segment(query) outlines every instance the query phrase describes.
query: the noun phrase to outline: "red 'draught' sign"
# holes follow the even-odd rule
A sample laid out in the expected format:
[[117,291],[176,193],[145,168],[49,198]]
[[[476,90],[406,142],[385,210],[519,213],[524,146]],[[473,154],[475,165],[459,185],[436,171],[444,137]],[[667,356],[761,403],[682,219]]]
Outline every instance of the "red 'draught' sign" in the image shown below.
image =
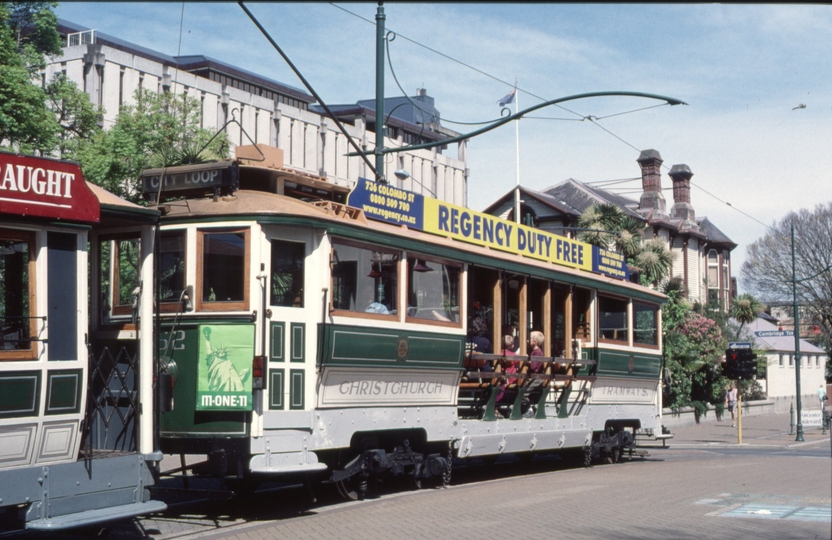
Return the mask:
[[96,223],[100,221],[100,203],[85,183],[78,163],[0,152],[0,213],[21,216],[41,217],[54,219]]

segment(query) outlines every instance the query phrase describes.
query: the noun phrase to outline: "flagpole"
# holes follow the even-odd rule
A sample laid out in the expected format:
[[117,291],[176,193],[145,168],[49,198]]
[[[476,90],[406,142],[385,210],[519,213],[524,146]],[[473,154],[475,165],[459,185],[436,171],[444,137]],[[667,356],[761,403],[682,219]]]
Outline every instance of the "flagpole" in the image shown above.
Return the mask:
[[[516,169],[515,207],[515,219],[516,223],[521,223],[520,208],[520,167],[519,144],[519,118],[515,121]],[[517,92],[517,80],[515,80],[514,98],[515,106],[515,114],[517,114],[519,109],[519,96]]]

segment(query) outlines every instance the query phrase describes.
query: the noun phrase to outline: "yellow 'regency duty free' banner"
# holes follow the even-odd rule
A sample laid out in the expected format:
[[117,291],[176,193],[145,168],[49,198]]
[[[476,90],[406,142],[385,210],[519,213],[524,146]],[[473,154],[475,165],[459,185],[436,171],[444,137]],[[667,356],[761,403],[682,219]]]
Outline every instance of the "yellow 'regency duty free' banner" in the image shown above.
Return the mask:
[[582,270],[593,271],[592,245],[501,219],[491,215],[478,212],[431,198],[425,198],[423,231],[511,253],[520,254],[528,257]]

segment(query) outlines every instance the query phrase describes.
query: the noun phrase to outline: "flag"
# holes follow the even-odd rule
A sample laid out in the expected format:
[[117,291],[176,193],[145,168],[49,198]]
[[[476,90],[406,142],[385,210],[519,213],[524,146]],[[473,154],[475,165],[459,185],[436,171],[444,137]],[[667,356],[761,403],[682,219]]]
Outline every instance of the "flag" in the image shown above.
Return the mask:
[[498,105],[502,107],[513,102],[515,95],[516,91],[516,87],[508,94],[498,101]]

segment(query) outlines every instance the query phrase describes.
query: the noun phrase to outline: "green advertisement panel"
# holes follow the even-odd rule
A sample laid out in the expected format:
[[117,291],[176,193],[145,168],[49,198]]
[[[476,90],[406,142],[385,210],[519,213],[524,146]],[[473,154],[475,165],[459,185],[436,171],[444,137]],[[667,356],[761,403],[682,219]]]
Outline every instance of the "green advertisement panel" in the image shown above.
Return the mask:
[[200,324],[199,329],[197,400],[195,410],[234,411],[252,411],[252,390],[251,371],[254,352],[254,324],[217,325],[211,324]]

